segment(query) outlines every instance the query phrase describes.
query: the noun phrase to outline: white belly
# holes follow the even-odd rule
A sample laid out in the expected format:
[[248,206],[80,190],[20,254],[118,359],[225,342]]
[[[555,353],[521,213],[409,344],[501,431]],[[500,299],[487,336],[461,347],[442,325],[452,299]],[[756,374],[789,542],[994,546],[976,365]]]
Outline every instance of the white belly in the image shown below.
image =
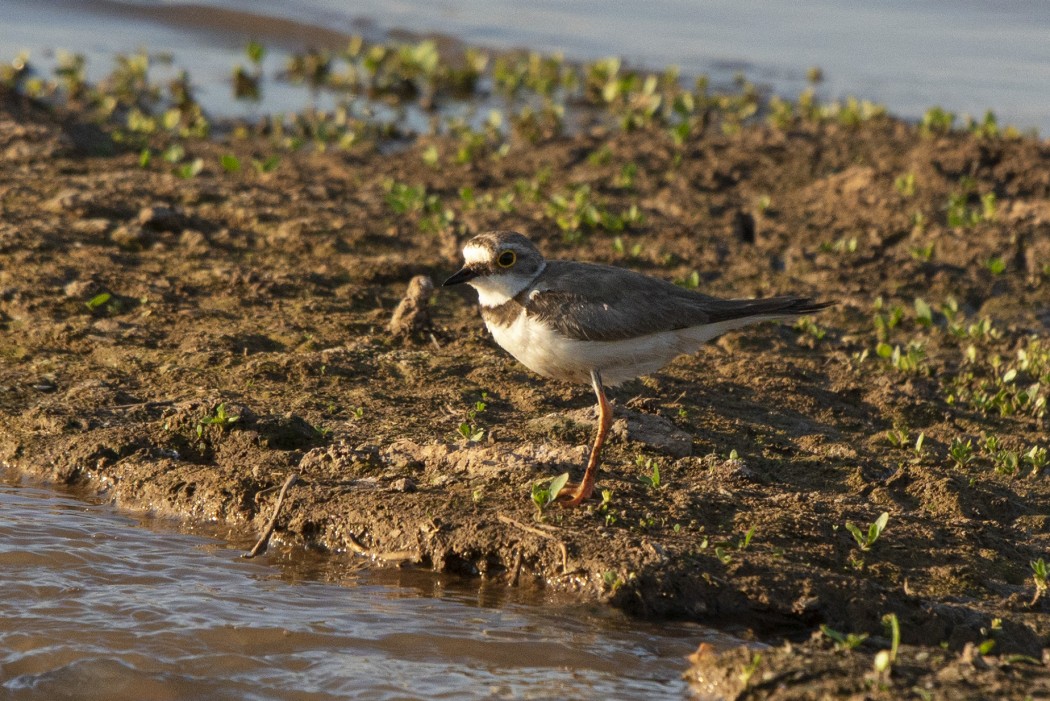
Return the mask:
[[618,341],[583,341],[568,338],[523,313],[509,326],[487,325],[497,343],[529,369],[541,375],[555,379],[584,384],[589,383],[591,370],[599,370],[605,385],[615,386],[627,380],[655,372],[680,355],[695,353],[703,343],[729,330],[777,317],[754,317],[646,335]]

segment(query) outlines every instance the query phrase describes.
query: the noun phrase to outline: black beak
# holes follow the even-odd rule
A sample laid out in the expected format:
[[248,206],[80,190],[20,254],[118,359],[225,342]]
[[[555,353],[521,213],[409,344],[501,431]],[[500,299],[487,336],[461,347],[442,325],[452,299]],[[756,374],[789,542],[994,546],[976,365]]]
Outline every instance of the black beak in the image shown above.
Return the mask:
[[478,276],[478,273],[469,266],[465,266],[453,275],[443,282],[442,286],[449,286],[464,283]]

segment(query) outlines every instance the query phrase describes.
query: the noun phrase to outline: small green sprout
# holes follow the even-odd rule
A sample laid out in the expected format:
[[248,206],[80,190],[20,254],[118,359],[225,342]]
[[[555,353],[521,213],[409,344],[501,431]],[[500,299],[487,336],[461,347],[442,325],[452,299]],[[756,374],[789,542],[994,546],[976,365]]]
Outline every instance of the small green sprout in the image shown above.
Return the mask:
[[965,442],[960,438],[954,438],[949,448],[949,455],[958,468],[963,468],[974,459],[974,452],[971,440],[967,439]]
[[812,338],[817,342],[821,341],[826,337],[827,331],[809,317],[802,317],[795,323],[794,328],[797,331]]
[[732,560],[732,555],[726,551],[722,546],[716,546],[715,551],[716,556],[723,564],[728,565]]
[[1006,270],[1007,266],[1005,260],[1001,257],[996,256],[990,258],[986,261],[985,266],[993,275],[1000,275]]
[[260,174],[272,172],[280,165],[280,158],[277,154],[270,156],[263,160],[255,159],[252,160],[253,168]]
[[980,655],[988,655],[992,653],[996,645],[995,635],[1002,630],[1002,618],[992,618],[989,628],[981,628],[981,634],[990,636],[978,646],[978,651]]
[[1048,465],[1048,452],[1046,448],[1038,446],[1033,446],[1029,451],[1022,456],[1023,461],[1032,467],[1033,474],[1038,474]]
[[886,436],[887,440],[895,447],[902,448],[910,442],[910,433],[906,427],[895,427],[894,429],[887,431]]
[[915,174],[910,172],[909,173],[903,174],[897,177],[894,182],[895,189],[902,195],[905,197],[913,197],[916,191],[915,180]]
[[917,322],[921,325],[927,327],[932,326],[933,322],[933,312],[929,304],[921,298],[916,297],[913,303]]
[[199,419],[196,428],[196,433],[198,438],[202,438],[204,431],[207,426],[215,426],[224,431],[241,418],[237,415],[228,414],[224,403],[220,403],[215,409],[213,414],[205,416]]
[[836,649],[841,650],[853,650],[866,640],[869,637],[867,633],[857,634],[852,633],[844,634],[831,628],[826,625],[821,625],[820,628],[822,634],[834,641]]
[[458,433],[465,439],[471,442],[479,442],[484,436],[485,430],[477,427],[467,422],[462,422],[458,427]]
[[610,490],[606,489],[601,491],[602,500],[597,508],[597,512],[605,514],[605,525],[610,526],[616,523],[617,518],[611,511],[613,492]]
[[756,531],[756,527],[752,526],[742,537],[737,544],[737,550],[746,550],[750,545],[753,537]]
[[112,296],[109,292],[104,292],[95,296],[86,302],[85,305],[90,311],[94,311],[103,306],[111,300]]
[[658,462],[650,458],[643,461],[642,456],[637,459],[638,464],[650,471],[648,475],[643,475],[639,477],[640,481],[651,489],[655,490],[661,488],[661,480]]
[[925,439],[924,432],[921,432],[917,438],[913,448],[913,452],[916,460],[921,460],[925,453],[924,443]]
[[896,614],[890,613],[883,617],[883,624],[887,627],[891,640],[891,646],[889,650],[882,650],[877,653],[874,660],[875,670],[880,673],[887,672],[896,661],[900,642],[900,631],[899,622]]
[[179,165],[175,168],[175,172],[180,178],[187,179],[191,179],[197,176],[202,170],[204,166],[204,162],[202,158],[196,158],[188,163]]
[[870,524],[866,534],[858,527],[850,521],[846,522],[845,527],[852,535],[862,551],[868,551],[878,539],[888,523],[889,516],[888,512],[883,512],[874,522]]
[[916,246],[910,249],[911,257],[915,260],[922,262],[929,262],[933,257],[935,250],[935,245],[933,242],[923,246]]
[[1033,572],[1032,578],[1036,589],[1035,594],[1029,606],[1034,606],[1045,593],[1050,585],[1050,568],[1042,557],[1037,560],[1030,561],[1030,565]]
[[225,172],[233,174],[234,173],[238,173],[241,169],[241,161],[233,154],[226,153],[220,157],[220,164]]
[[759,667],[762,659],[762,655],[756,652],[753,655],[750,662],[743,668],[739,675],[741,683],[746,687],[752,677]]
[[567,472],[548,480],[542,480],[534,484],[531,491],[531,497],[533,502],[537,508],[537,520],[542,520],[544,511],[550,504],[554,502],[560,492],[568,482],[569,476]]

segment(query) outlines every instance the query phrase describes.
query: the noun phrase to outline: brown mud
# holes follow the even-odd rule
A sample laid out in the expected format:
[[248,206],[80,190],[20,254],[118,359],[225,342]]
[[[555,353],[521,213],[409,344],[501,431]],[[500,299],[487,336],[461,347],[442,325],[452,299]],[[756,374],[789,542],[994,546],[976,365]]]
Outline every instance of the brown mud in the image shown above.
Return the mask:
[[[1018,698],[1050,695],[1043,650],[1050,645],[1050,615],[1030,563],[1046,557],[1050,543],[1050,483],[1038,449],[1048,447],[1046,401],[1050,372],[1050,146],[1038,140],[930,132],[883,116],[852,125],[824,122],[703,133],[678,146],[660,129],[591,131],[511,144],[508,152],[457,164],[454,141],[432,136],[390,154],[365,145],[342,153],[289,152],[276,169],[223,172],[220,155],[264,159],[247,141],[193,143],[204,169],[190,179],[151,165],[71,114],[5,94],[0,115],[0,460],[39,478],[90,485],[122,506],[262,530],[283,480],[297,472],[271,547],[301,547],[569,591],[648,617],[685,617],[723,628],[773,647],[698,653],[691,674],[702,694],[751,698]],[[537,379],[496,346],[484,331],[470,290],[437,290],[426,312],[394,336],[387,326],[414,275],[440,280],[457,269],[462,240],[490,228],[513,228],[532,237],[549,256],[606,262],[685,282],[722,297],[800,293],[839,303],[808,326],[768,325],[728,335],[659,373],[612,391],[618,417],[597,486],[610,494],[577,510],[546,509],[540,521],[529,494],[535,482],[569,471],[577,478],[595,425],[591,391]],[[557,226],[554,195],[580,193],[610,212],[640,211],[623,232]],[[874,672],[873,657],[892,643],[883,626],[887,613],[898,619],[902,648],[888,671]],[[392,184],[423,185],[440,205],[393,206]],[[884,532],[864,551],[845,526],[867,529],[884,511],[890,515]],[[819,626],[870,637],[851,650],[836,650]]]

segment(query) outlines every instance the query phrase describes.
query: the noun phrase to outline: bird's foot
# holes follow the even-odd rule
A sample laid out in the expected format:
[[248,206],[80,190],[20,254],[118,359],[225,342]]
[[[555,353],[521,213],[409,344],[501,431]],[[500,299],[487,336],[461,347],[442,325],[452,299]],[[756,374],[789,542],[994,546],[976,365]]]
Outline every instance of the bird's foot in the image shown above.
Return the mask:
[[583,501],[591,497],[593,490],[593,483],[590,484],[584,483],[567,483],[559,492],[555,499],[559,505],[566,508],[579,506]]

